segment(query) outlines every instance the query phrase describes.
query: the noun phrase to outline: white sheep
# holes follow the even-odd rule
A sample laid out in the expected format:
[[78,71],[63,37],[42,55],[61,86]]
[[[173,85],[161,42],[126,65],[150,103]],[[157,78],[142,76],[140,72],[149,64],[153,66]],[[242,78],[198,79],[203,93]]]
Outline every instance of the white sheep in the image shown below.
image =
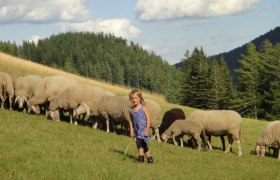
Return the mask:
[[[122,124],[126,126],[128,126],[129,121],[131,121],[130,113],[129,111],[132,106],[132,105],[128,97],[120,96],[115,96],[111,97],[105,96],[100,99],[100,100],[98,104],[98,115],[106,119],[107,132],[109,132],[110,119],[111,119]],[[154,101],[147,99],[145,99],[145,105],[150,114],[151,124],[150,126],[156,135],[159,142],[161,141],[160,139],[159,132],[157,124],[161,111],[159,104]]]
[[9,99],[9,109],[12,110],[12,103],[14,96],[14,90],[13,81],[10,75],[6,73],[2,72],[0,72],[0,94],[1,106],[0,108],[4,107],[4,104],[7,98]]
[[73,86],[73,84],[77,84],[77,81],[67,76],[63,76],[60,75],[56,76],[51,76],[43,78],[36,86],[34,91],[34,95],[29,101],[29,105],[35,113],[35,114],[39,114],[40,112],[39,108],[38,110],[38,105],[45,105],[45,110],[47,110],[47,106],[49,102],[50,102],[62,91],[67,88],[71,86]]
[[[18,104],[19,109],[20,108],[24,108],[24,104],[26,103],[26,107],[28,108],[28,100],[35,95],[34,94],[34,93],[36,85],[41,81],[42,77],[37,75],[25,75],[27,76],[22,76],[17,78],[14,82],[15,96],[15,104]],[[27,109],[28,112],[31,110]]]
[[[73,110],[78,108],[78,106],[84,102],[89,100],[90,99],[97,99],[105,95],[110,94],[109,92],[104,90],[104,89],[98,87],[87,85],[75,85],[70,87],[69,87],[59,93],[50,103],[49,109],[50,113],[50,116],[55,116],[51,114],[51,113],[59,109],[65,110],[70,112],[70,123],[74,122],[73,121],[72,119],[73,117]],[[77,124],[76,122],[75,120],[75,124]]]
[[229,144],[225,152],[227,153],[231,149],[233,141],[236,140],[238,147],[239,152],[238,155],[240,156],[242,155],[240,141],[241,143],[241,133],[242,119],[240,115],[237,112],[229,110],[211,110],[205,111],[201,110],[197,110],[190,114],[190,116],[186,119],[190,120],[194,120],[200,122],[203,126],[205,130],[206,134],[206,135],[221,136],[227,135],[229,142]]
[[280,121],[278,120],[276,121],[270,122],[265,128],[261,136],[256,143],[256,152],[258,156],[262,156],[262,158],[265,154],[265,149],[266,147],[271,148],[278,150],[278,160],[280,160],[280,155],[279,151],[280,145]]
[[178,144],[176,141],[176,137],[179,137],[180,139],[181,147],[183,147],[183,136],[185,135],[192,136],[196,141],[198,145],[198,150],[201,150],[201,144],[202,140],[205,146],[208,145],[210,150],[212,148],[208,140],[207,139],[206,134],[204,128],[202,124],[196,121],[190,120],[175,120],[168,129],[164,131],[161,135],[162,140],[166,142],[169,138],[173,138],[173,141],[176,146],[178,146]]

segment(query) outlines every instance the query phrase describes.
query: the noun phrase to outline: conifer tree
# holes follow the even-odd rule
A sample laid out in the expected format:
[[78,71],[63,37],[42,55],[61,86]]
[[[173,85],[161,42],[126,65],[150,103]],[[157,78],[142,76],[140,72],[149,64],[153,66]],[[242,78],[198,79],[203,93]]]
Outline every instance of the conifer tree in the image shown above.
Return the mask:
[[243,115],[248,117],[252,117],[256,119],[258,118],[258,111],[257,107],[258,101],[257,96],[258,98],[257,91],[260,73],[259,72],[259,65],[260,63],[259,54],[256,50],[256,49],[255,45],[251,42],[246,45],[247,51],[246,55],[242,55],[240,62],[241,66],[236,71],[238,75],[239,84],[238,85],[238,98],[235,102],[235,104],[233,108],[235,109]]

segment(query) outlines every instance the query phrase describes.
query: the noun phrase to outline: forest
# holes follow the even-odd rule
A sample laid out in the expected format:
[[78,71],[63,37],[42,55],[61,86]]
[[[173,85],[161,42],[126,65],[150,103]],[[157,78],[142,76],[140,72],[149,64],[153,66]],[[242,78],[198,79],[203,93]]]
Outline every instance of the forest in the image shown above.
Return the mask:
[[115,84],[146,90],[164,95],[167,101],[202,109],[232,109],[237,111],[244,117],[251,117],[257,119],[261,119],[272,120],[280,118],[280,43],[274,45],[268,40],[264,40],[259,47],[256,47],[253,42],[247,43],[245,53],[240,55],[238,61],[241,65],[234,71],[237,75],[237,84],[234,84],[229,68],[223,56],[215,57],[208,57],[204,52],[202,47],[194,49],[191,53],[187,49],[183,56],[180,68],[176,68],[163,59],[155,53],[144,50],[140,45],[115,36],[110,34],[83,32],[69,32],[53,35],[48,38],[39,40],[37,44],[33,42],[25,41],[19,46],[14,42],[4,42],[0,41],[0,51],[19,57],[52,67],[80,75]]

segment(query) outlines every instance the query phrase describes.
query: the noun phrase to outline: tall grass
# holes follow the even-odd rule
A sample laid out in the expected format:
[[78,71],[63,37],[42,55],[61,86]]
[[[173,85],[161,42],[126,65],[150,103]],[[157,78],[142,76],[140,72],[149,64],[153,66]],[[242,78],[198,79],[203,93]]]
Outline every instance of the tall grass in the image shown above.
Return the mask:
[[88,127],[71,125],[63,122],[55,122],[48,120],[43,116],[28,115],[24,113],[5,110],[0,110],[0,140],[1,144],[0,149],[0,179],[112,179],[207,179],[279,179],[279,162],[274,158],[270,157],[260,158],[253,154],[254,147],[254,143],[266,123],[249,119],[244,119],[242,150],[243,154],[242,158],[237,156],[237,147],[234,143],[234,153],[225,154],[220,148],[221,144],[219,138],[213,138],[212,144],[215,149],[211,151],[199,151],[186,147],[182,148],[169,144],[160,143],[153,141],[149,144],[155,163],[149,166],[146,162],[141,165],[134,160],[138,157],[135,144],[131,143],[126,156],[124,159],[124,152],[130,140],[129,137],[104,132],[100,130],[95,130]]
[[[233,145],[234,153],[225,154],[221,149],[221,143],[219,138],[213,138],[212,143],[214,150],[197,152],[199,151],[186,147],[182,148],[169,144],[160,143],[153,141],[149,144],[155,163],[149,166],[147,163],[139,164],[134,160],[138,156],[135,144],[131,142],[126,158],[123,155],[130,138],[126,136],[109,133],[83,126],[76,126],[63,122],[55,122],[48,120],[43,116],[28,115],[24,113],[0,109],[0,179],[187,179],[279,179],[279,164],[278,160],[272,157],[258,158],[254,153],[255,143],[267,123],[268,122],[249,119],[244,119],[242,130],[242,157],[238,157],[236,144]],[[129,91],[129,87],[116,86],[111,84],[81,77],[50,68],[31,62],[0,53],[0,71],[9,73],[13,78],[27,74],[37,74],[43,76],[62,74],[68,75],[90,84],[95,85],[114,92],[120,95],[127,95]],[[167,110],[175,107],[183,109],[187,115],[194,109],[188,107],[167,103],[162,96],[144,92],[144,97],[156,100],[162,107],[162,115]]]

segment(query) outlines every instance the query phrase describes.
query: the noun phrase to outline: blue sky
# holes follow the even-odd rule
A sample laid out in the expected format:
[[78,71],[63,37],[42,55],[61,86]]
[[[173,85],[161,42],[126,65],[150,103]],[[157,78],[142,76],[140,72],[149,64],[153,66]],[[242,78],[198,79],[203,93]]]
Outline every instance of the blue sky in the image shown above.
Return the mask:
[[35,0],[0,0],[0,41],[14,41],[19,44],[24,40],[33,40],[35,43],[38,39],[46,38],[51,35],[69,31],[86,31],[112,33],[139,44],[148,51],[153,51],[171,64],[179,63],[187,49],[191,52],[196,47],[202,47],[207,55],[214,55],[220,53],[229,51],[246,43],[280,25],[280,0],[171,0]]

